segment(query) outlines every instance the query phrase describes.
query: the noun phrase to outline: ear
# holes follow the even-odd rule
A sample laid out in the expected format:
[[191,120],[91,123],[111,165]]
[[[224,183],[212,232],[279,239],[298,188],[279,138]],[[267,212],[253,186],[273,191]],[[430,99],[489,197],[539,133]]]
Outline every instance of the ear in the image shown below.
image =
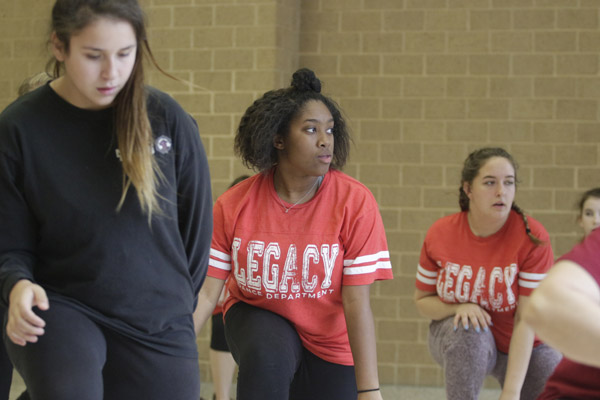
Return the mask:
[[51,49],[52,47],[52,52],[55,58],[60,62],[64,62],[64,61],[66,57],[66,53],[64,45],[58,38],[56,34],[56,32],[52,32],[50,39]]
[[280,135],[276,135],[273,140],[273,145],[276,149],[281,150],[283,150],[285,146],[284,147],[284,142],[283,138]]
[[464,192],[470,200],[471,194],[471,188],[469,183],[467,182],[463,182],[463,184],[462,188]]
[[584,228],[583,223],[582,217],[580,214],[577,218],[578,225],[583,229]]

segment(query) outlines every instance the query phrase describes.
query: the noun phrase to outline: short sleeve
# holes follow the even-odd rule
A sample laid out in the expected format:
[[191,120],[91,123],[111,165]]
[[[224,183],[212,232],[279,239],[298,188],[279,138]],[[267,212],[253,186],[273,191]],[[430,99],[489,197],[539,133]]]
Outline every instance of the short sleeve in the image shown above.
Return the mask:
[[[519,278],[518,282],[520,295],[529,296],[534,289],[538,287],[541,282],[545,277],[547,272],[554,262],[554,257],[548,233],[540,223],[530,218],[530,226],[533,234],[545,243],[538,245],[531,242],[530,250],[523,261],[519,266]],[[525,240],[529,240],[528,236]]]
[[361,285],[370,284],[377,280],[393,279],[392,270],[385,232],[380,213],[374,199],[370,198],[371,203],[366,212],[362,213],[354,220],[350,229],[342,231],[347,237],[342,237],[345,247],[343,285]]
[[436,292],[436,287],[437,279],[439,272],[439,268],[429,254],[428,250],[429,232],[422,246],[419,260],[419,264],[417,268],[416,283],[416,288],[426,292]]

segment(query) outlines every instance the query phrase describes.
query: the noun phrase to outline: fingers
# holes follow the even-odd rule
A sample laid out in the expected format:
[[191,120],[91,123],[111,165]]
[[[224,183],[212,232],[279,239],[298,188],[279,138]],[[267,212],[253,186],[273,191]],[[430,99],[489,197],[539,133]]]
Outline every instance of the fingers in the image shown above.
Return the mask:
[[33,343],[37,342],[39,336],[43,335],[45,332],[44,327],[46,322],[29,309],[22,307],[14,307],[18,309],[10,311],[6,329],[8,337],[10,338],[13,343],[23,346],[28,342]]
[[28,343],[36,343],[40,335],[32,334],[25,332],[14,330],[9,329],[7,325],[7,335],[11,341],[15,344],[20,346],[24,346]]
[[24,283],[15,291],[11,295],[8,313],[8,320],[6,328],[7,334],[11,341],[17,345],[24,346],[29,342],[34,343],[38,341],[38,337],[44,334],[45,321],[32,311],[35,305],[41,310],[46,310],[50,307],[45,290],[38,285],[28,283]]
[[458,325],[461,319],[461,315],[457,313],[454,318],[453,321],[454,330],[455,332],[458,328]]
[[463,328],[463,329],[468,330],[471,326],[476,332],[487,331],[492,324],[491,316],[483,309],[479,305],[471,303],[461,304],[457,309],[457,312],[454,318],[454,330],[457,330],[459,322]]
[[35,305],[41,310],[47,310],[49,307],[49,303],[47,295],[45,291],[41,286],[37,285],[33,285],[32,289],[34,293],[34,305]]
[[7,335],[10,340],[15,344],[21,346],[25,346],[27,342],[19,335],[11,331],[10,332],[7,326]]

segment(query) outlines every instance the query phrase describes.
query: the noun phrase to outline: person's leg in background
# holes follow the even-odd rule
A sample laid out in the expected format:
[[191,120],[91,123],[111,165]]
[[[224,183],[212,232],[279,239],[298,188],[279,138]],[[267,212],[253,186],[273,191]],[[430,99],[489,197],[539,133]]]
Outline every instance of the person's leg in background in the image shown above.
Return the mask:
[[224,328],[223,315],[222,313],[212,315],[211,341],[209,351],[210,363],[214,392],[213,400],[230,400],[230,394],[232,382],[236,367],[236,363],[232,356],[226,341]]
[[[548,379],[562,358],[561,353],[545,344],[541,344],[532,350],[529,366],[525,378],[521,391],[520,400],[535,400],[541,394]],[[498,359],[493,371],[492,375],[499,381],[501,386],[503,386],[508,360],[508,355],[498,351]]]

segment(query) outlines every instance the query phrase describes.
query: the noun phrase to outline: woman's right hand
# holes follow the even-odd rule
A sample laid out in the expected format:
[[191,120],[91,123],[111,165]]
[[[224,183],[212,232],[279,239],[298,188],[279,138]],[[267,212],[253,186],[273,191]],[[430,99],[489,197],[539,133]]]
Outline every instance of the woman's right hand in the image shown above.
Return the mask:
[[454,318],[454,330],[458,329],[459,322],[466,331],[471,325],[478,333],[482,330],[488,331],[491,324],[492,326],[492,319],[488,312],[477,304],[473,303],[460,303],[456,309],[456,314]]
[[36,306],[41,310],[46,310],[50,307],[45,290],[40,286],[28,280],[19,280],[13,287],[9,295],[8,321],[6,327],[7,335],[14,344],[24,346],[29,342],[33,343],[37,342],[39,336],[44,334],[45,321],[33,312],[33,307]]

